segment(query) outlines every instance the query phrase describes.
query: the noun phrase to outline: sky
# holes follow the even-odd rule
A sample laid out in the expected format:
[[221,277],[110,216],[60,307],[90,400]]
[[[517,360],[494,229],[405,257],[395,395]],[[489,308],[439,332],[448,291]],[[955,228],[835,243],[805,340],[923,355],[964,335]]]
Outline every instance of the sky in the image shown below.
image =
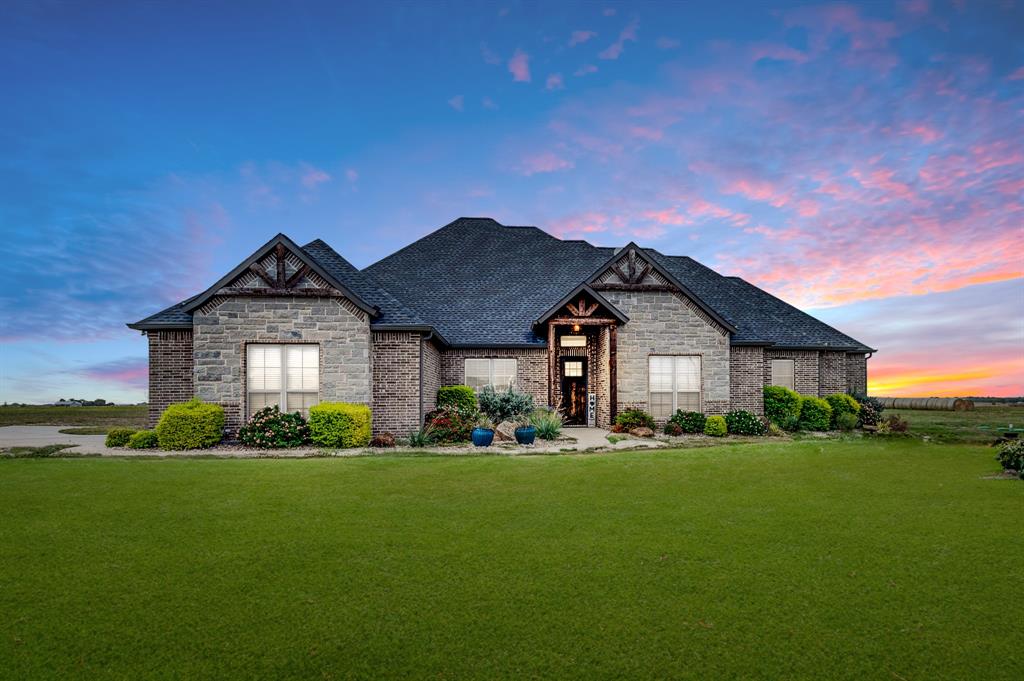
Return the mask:
[[360,268],[461,216],[490,216],[505,224],[534,224],[558,236],[618,247],[632,240],[670,254],[689,255],[725,274],[741,276],[879,350],[869,362],[869,391],[881,395],[1024,395],[1024,2],[914,0],[900,3],[390,3],[4,2],[0,14],[0,219],[5,255],[0,274],[0,401],[43,402],[74,396],[136,403],[147,395],[146,338],[124,326],[208,287],[278,231],[302,243],[320,237]]

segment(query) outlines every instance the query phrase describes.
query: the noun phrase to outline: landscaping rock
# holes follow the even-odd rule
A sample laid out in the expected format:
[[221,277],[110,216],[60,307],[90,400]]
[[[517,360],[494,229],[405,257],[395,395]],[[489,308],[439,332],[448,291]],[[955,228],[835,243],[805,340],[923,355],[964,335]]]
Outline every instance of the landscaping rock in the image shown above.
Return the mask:
[[628,434],[635,436],[635,437],[650,438],[654,436],[654,432],[652,429],[645,427],[638,427],[630,430]]
[[515,432],[516,426],[513,422],[508,421],[498,424],[495,428],[495,439],[499,441],[515,441]]

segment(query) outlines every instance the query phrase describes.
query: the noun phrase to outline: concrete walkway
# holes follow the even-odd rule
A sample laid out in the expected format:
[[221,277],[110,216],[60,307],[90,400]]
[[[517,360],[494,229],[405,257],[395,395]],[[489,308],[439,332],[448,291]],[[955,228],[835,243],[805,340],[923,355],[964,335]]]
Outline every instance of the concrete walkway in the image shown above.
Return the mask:
[[73,426],[8,426],[0,428],[0,449],[12,447],[39,447],[55,444],[69,444],[76,445],[75,453],[88,453],[111,454],[120,453],[121,450],[110,449],[104,446],[105,435],[71,435],[59,433],[61,429],[71,428]]

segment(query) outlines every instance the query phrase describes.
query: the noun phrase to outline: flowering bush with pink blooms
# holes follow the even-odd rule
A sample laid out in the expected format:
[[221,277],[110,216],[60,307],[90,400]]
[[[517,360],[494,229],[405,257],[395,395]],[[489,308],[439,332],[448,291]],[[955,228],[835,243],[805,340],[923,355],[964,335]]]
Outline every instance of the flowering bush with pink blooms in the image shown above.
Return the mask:
[[300,413],[282,413],[277,405],[258,410],[247,424],[240,429],[239,438],[244,445],[263,449],[297,447],[307,443],[309,439],[310,432],[306,422]]

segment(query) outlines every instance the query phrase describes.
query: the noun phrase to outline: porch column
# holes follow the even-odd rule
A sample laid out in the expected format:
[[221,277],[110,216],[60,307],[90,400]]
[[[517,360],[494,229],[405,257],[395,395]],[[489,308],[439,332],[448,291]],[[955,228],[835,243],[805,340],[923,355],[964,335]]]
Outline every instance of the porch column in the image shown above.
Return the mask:
[[548,326],[548,407],[554,407],[554,380],[556,373],[556,357],[555,334],[555,327],[554,323],[549,321]]
[[609,411],[611,422],[614,423],[617,413],[617,326],[614,322],[609,325],[609,398],[610,400]]

